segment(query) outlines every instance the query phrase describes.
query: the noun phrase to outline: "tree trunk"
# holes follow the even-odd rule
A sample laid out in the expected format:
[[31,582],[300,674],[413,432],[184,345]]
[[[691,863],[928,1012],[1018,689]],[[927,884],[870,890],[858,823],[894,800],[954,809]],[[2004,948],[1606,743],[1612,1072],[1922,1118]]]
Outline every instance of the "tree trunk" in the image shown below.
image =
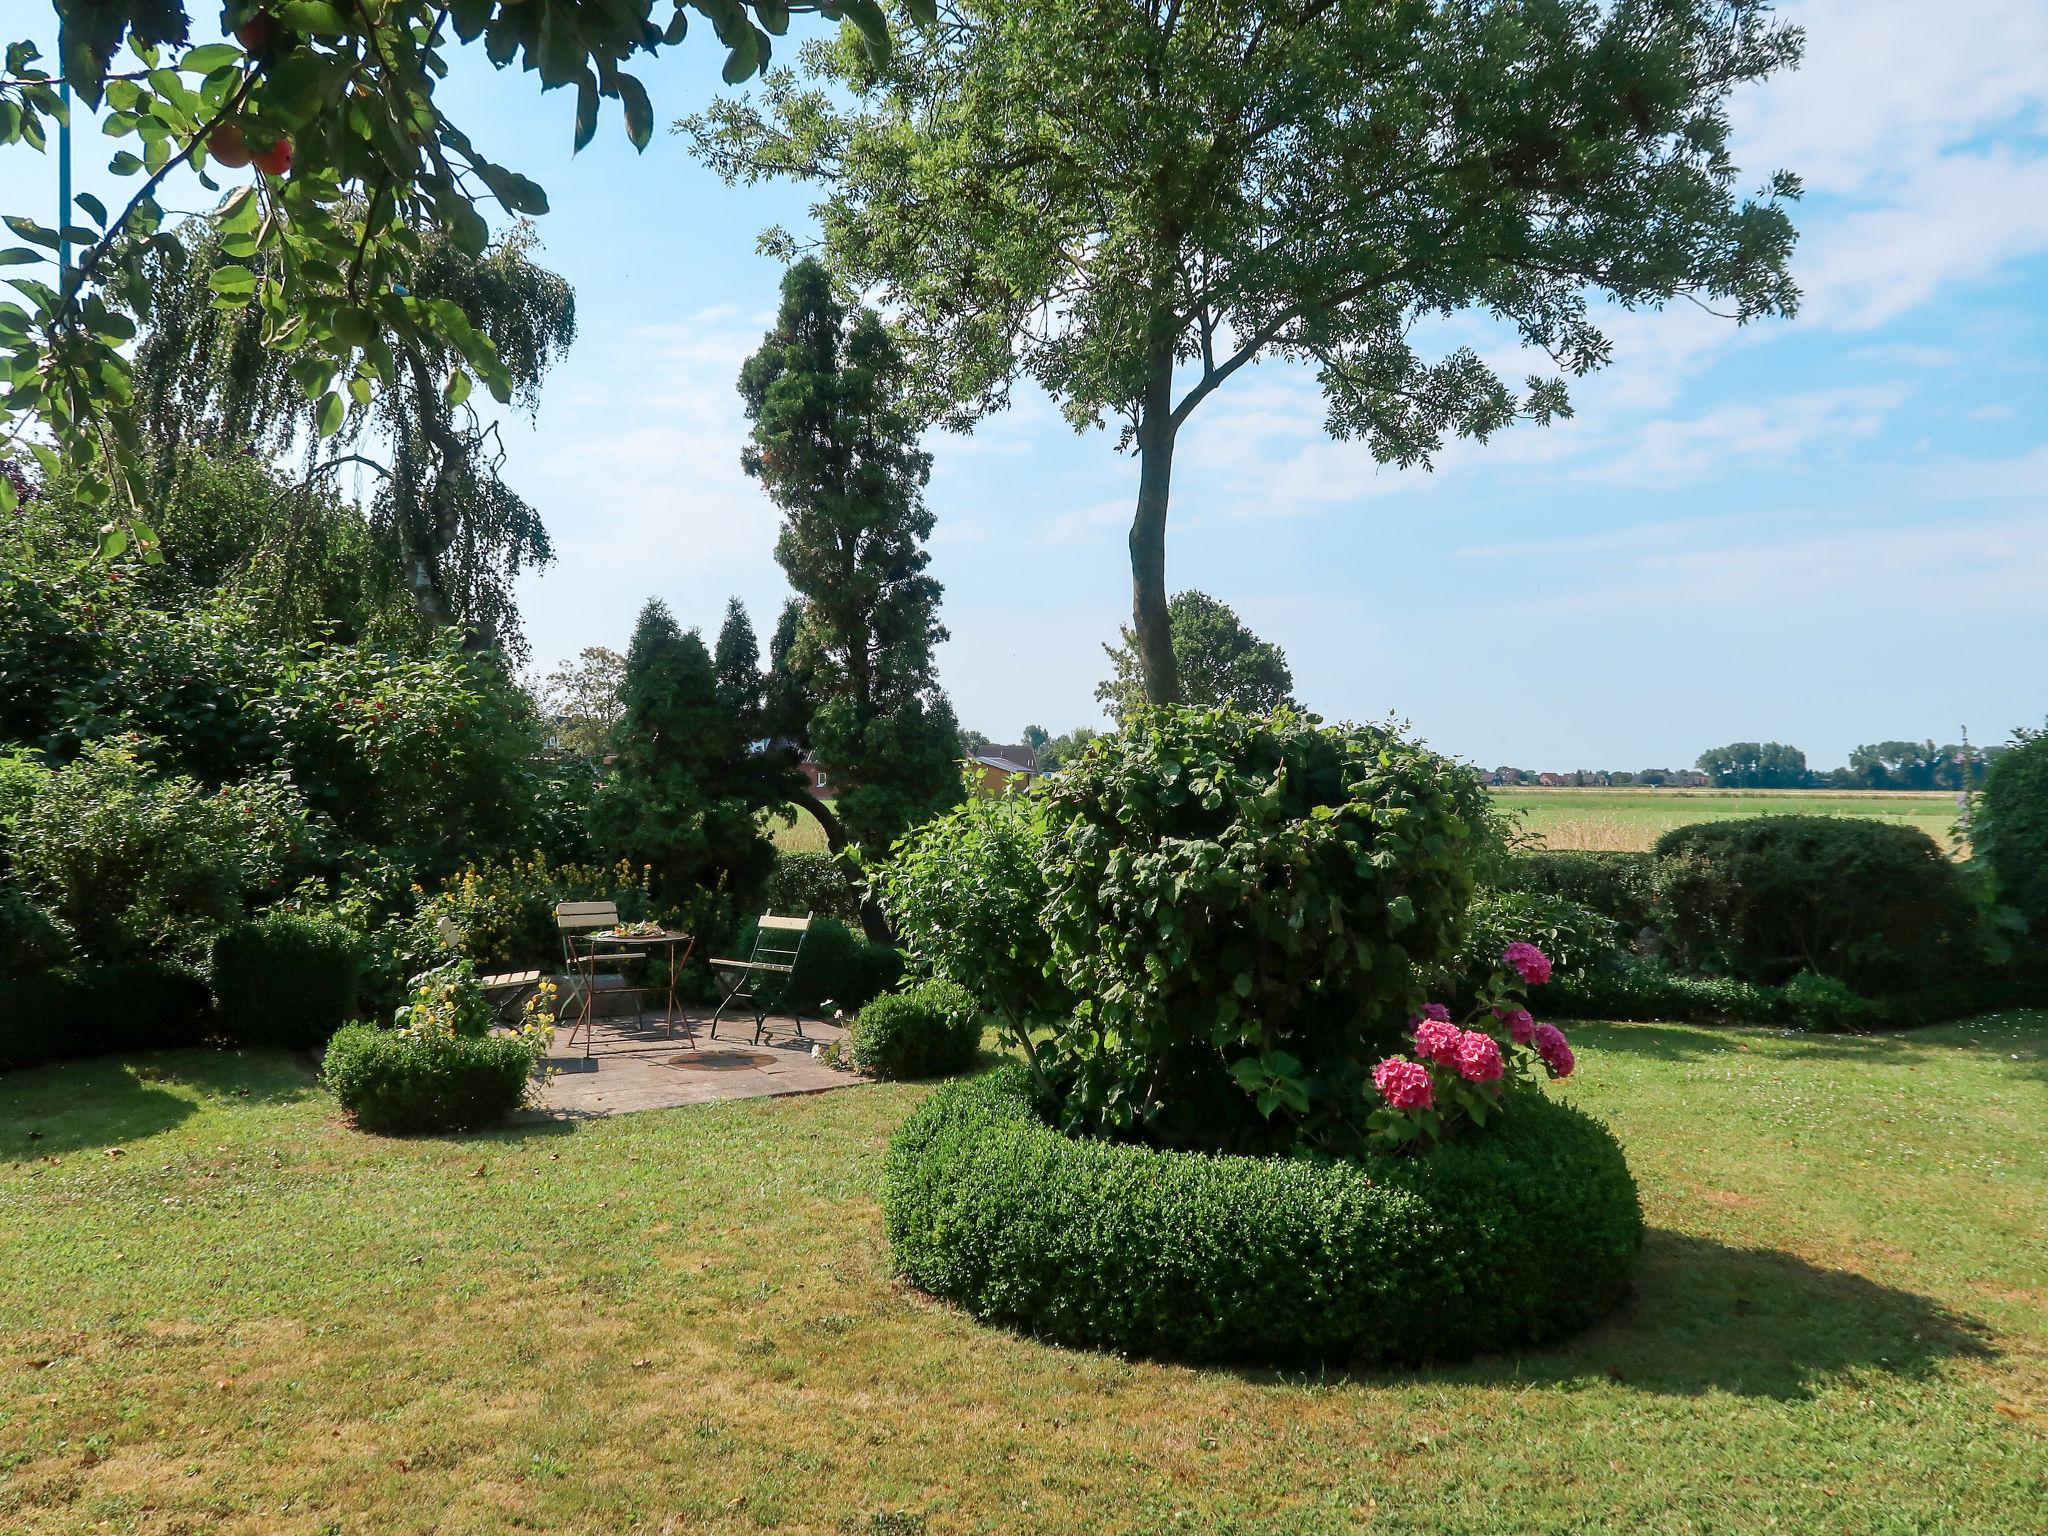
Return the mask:
[[[788,797],[791,802],[810,812],[824,830],[830,852],[836,857],[844,854],[847,844],[844,828],[833,811],[806,787],[790,790]],[[861,920],[864,936],[875,943],[893,943],[894,937],[878,904],[862,887]]]
[[1133,589],[1133,622],[1134,646],[1148,704],[1179,703],[1182,690],[1172,645],[1165,580],[1165,533],[1176,430],[1172,410],[1172,354],[1170,337],[1153,346],[1137,431],[1140,475],[1136,509],[1129,536]]

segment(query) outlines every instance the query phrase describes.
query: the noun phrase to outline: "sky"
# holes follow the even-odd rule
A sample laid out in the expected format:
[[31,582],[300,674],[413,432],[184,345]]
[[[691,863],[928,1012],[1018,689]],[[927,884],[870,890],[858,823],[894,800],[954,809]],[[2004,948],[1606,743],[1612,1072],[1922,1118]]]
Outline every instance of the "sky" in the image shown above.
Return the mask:
[[[1181,437],[1168,538],[1168,586],[1211,592],[1289,655],[1300,700],[1329,719],[1403,718],[1439,748],[1482,764],[1540,768],[1681,766],[1728,740],[1786,740],[1828,768],[1861,742],[1904,737],[1993,742],[2048,713],[2048,4],[2019,0],[1805,0],[1780,9],[1809,32],[1803,69],[1739,96],[1732,107],[1743,188],[1790,168],[1806,181],[1793,272],[1805,295],[1798,317],[1737,327],[1689,305],[1610,316],[1615,362],[1573,387],[1574,419],[1446,448],[1431,472],[1378,466],[1363,446],[1328,441],[1313,374],[1274,362],[1242,371],[1198,409]],[[443,89],[452,114],[487,151],[549,189],[539,256],[577,289],[580,339],[547,381],[535,419],[507,423],[508,479],[547,520],[558,559],[519,587],[538,670],[593,644],[623,648],[639,606],[655,595],[709,635],[736,594],[765,636],[788,590],[772,555],[777,515],[738,465],[746,427],[733,383],[770,320],[781,267],[754,250],[764,226],[809,224],[807,188],[726,188],[665,131],[636,156],[610,103],[597,142],[571,158],[572,98],[470,52]],[[934,432],[932,572],[945,586],[940,674],[963,723],[996,739],[1102,723],[1092,695],[1131,593],[1124,541],[1137,472],[1109,432],[1075,433],[1042,394],[1026,392],[969,436]],[[717,94],[720,51],[706,35],[641,71],[665,124]],[[40,206],[49,165],[14,150],[0,169],[0,207]],[[1470,319],[1443,332],[1512,362],[1501,333]]]

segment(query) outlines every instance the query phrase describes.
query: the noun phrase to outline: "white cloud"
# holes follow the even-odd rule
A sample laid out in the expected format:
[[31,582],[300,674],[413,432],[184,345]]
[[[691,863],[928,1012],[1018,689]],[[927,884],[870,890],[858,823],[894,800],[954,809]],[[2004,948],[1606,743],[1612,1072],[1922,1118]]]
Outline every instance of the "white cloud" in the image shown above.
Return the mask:
[[1642,484],[1671,485],[1694,481],[1731,468],[1787,464],[1816,446],[1845,444],[1871,438],[1881,431],[1888,416],[1910,393],[1900,384],[1880,384],[1791,395],[1757,402],[1723,406],[1692,418],[1650,421],[1628,431],[1625,445],[1598,462],[1576,469],[1576,478]]

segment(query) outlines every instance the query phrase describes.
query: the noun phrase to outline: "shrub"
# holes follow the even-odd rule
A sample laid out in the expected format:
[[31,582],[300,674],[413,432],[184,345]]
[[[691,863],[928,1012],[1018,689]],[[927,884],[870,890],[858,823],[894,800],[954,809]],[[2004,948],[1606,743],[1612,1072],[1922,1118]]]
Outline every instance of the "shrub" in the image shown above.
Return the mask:
[[1482,980],[1508,944],[1519,941],[1534,942],[1554,960],[1559,977],[1610,964],[1624,949],[1618,923],[1600,912],[1566,897],[1515,890],[1478,892],[1467,911],[1457,964],[1461,976]]
[[876,872],[875,887],[885,912],[905,943],[906,966],[915,974],[948,980],[968,990],[985,1010],[1008,1019],[1013,1038],[1026,1045],[1032,1021],[1071,1014],[1076,1000],[1054,973],[1051,937],[1040,922],[1048,897],[1045,804],[1040,796],[1012,794],[998,798],[975,798],[911,831],[898,847],[895,858]]
[[1805,969],[1831,976],[1868,995],[1933,985],[1976,959],[1974,905],[1958,871],[1923,830],[1860,818],[1775,815],[1680,827],[1657,841],[1666,885],[1665,927],[1679,965],[1776,986]]
[[952,1074],[972,1066],[978,1058],[981,1033],[981,1011],[973,997],[957,985],[942,981],[928,981],[901,992],[887,993],[870,1001],[860,1011],[850,1031],[851,1059],[856,1070],[886,1079],[912,1079]]
[[1968,830],[1975,855],[1990,867],[1998,899],[2019,912],[2037,938],[2048,940],[2048,730],[2021,729],[2015,732],[2014,743],[1992,760],[1982,791],[1974,803]]
[[1538,1094],[1492,1138],[1443,1146],[1425,1156],[1344,1161],[1212,1155],[1063,1136],[1043,1119],[1023,1069],[1014,1066],[939,1088],[894,1135],[886,1164],[883,1205],[895,1266],[913,1282],[988,1322],[1016,1326],[1060,1342],[1191,1360],[1274,1359],[1364,1364],[1459,1358],[1554,1339],[1594,1321],[1623,1295],[1644,1234],[1636,1188],[1614,1137],[1590,1117]]
[[1243,1058],[1290,1057],[1313,1104],[1313,1124],[1355,1136],[1378,1101],[1365,1072],[1399,1037],[1427,985],[1449,965],[1494,811],[1471,772],[1380,727],[1326,728],[1287,710],[1257,720],[1222,710],[1144,710],[1045,784],[1047,897],[1043,917],[1058,977],[1081,1003],[1037,1050],[1043,1072],[1061,1097],[1064,1128],[1140,1134],[1170,1144],[1281,1150],[1311,1121],[1293,1112],[1266,1120],[1235,1068]]
[[1659,962],[1623,955],[1606,967],[1561,977],[1545,1000],[1547,1011],[1558,1017],[1655,1022],[1728,1023],[1760,1025],[1790,1022],[1782,989],[1721,976],[1702,976],[1678,972]]
[[832,854],[812,851],[787,851],[779,853],[764,890],[765,910],[780,915],[830,917],[851,925],[861,920],[861,895],[839,862]]
[[514,1036],[435,1036],[359,1023],[344,1026],[332,1036],[323,1059],[322,1078],[363,1129],[390,1134],[431,1133],[471,1129],[498,1122],[521,1104],[535,1063],[528,1043]]
[[394,1027],[400,1031],[429,1037],[478,1039],[489,1035],[493,1022],[493,1011],[473,965],[457,958],[411,978],[409,1000],[394,1013]]
[[303,1048],[318,1047],[357,1012],[364,955],[361,937],[330,917],[275,913],[230,927],[215,940],[212,955],[213,989],[219,1026],[228,1037],[243,1044]]
[[563,951],[553,909],[562,901],[611,900],[618,906],[622,921],[674,919],[672,913],[657,910],[648,869],[622,860],[609,865],[555,862],[537,853],[471,865],[445,881],[440,890],[422,904],[412,924],[408,951],[421,961],[442,951],[437,929],[444,918],[456,928],[461,953],[484,970],[558,968]]
[[209,791],[191,779],[154,772],[141,755],[151,744],[137,737],[90,744],[78,760],[50,775],[16,817],[8,834],[8,849],[20,886],[72,930],[82,951],[97,961],[203,963],[213,934],[242,915],[245,902],[282,893],[296,866],[314,855],[315,836],[295,792],[282,778],[256,778]]
[[[891,946],[870,941],[834,918],[813,919],[780,1007],[817,1015],[828,1005],[853,1013],[897,984],[902,976],[902,956]],[[750,951],[755,932],[750,928],[745,939]]]
[[1501,882],[1505,889],[1568,900],[1623,925],[1630,934],[1657,921],[1658,879],[1656,857],[1650,853],[1577,850],[1535,850],[1518,853],[1503,861]]

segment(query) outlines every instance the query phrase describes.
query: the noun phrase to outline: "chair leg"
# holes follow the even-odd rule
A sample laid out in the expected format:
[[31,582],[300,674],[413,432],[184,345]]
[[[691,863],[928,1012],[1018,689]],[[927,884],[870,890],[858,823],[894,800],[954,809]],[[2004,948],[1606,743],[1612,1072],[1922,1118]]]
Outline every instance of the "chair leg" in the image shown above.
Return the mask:
[[744,978],[734,985],[717,1007],[710,1022],[710,1036],[713,1040],[717,1039],[716,1031],[719,1020],[725,1009],[740,993],[745,984]]

